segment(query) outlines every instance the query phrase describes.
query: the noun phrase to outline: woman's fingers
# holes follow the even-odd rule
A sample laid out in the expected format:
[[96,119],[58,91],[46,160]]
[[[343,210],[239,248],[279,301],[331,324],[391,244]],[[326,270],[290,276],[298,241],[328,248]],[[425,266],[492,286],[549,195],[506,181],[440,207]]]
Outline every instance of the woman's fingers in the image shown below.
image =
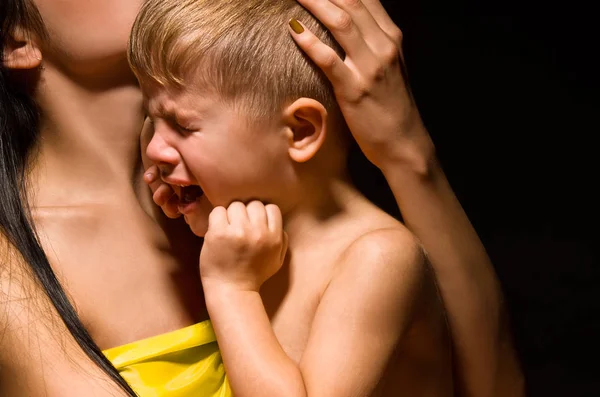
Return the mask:
[[376,56],[387,52],[390,46],[397,47],[375,18],[370,11],[365,5],[363,1],[357,0],[329,0],[351,16],[354,23],[362,35],[363,39],[367,44],[370,49]]
[[[390,18],[381,5],[379,1],[371,2],[371,8],[380,13],[383,13],[381,25],[375,18],[369,9],[365,6],[364,1],[358,0],[330,0],[349,14],[361,32],[364,40],[378,62],[370,62],[359,66],[363,72],[369,76],[381,74],[381,70],[396,63],[400,58],[400,41],[396,41],[383,29],[382,24],[388,25],[388,30],[392,31],[395,28],[398,32],[400,31]],[[357,63],[355,59],[352,60]]]
[[[333,34],[346,53],[346,57],[342,60],[334,50],[324,43],[304,26],[293,19],[290,23],[293,37],[301,48],[330,80],[335,90],[338,101],[353,101],[360,100],[371,93],[373,87],[390,74],[396,73],[397,67],[403,63],[399,45],[388,34],[399,36],[399,30],[378,0],[297,0],[317,17]],[[380,25],[387,26],[385,31]]]
[[402,43],[402,33],[400,29],[394,22],[389,15],[379,0],[362,0],[363,5],[367,9],[379,26],[394,43],[400,48]]
[[[350,13],[339,7],[330,0],[297,0],[325,25],[348,56],[356,61],[363,62],[368,62],[373,58],[373,54],[364,39],[361,30],[357,27],[355,19]],[[353,13],[357,10],[353,9]]]
[[293,38],[299,46],[305,53],[323,72],[336,88],[344,85],[342,84],[353,77],[352,72],[344,62],[334,50],[320,41],[320,39],[302,25],[301,26],[302,31],[293,26],[299,21],[292,20],[290,23],[290,29]]

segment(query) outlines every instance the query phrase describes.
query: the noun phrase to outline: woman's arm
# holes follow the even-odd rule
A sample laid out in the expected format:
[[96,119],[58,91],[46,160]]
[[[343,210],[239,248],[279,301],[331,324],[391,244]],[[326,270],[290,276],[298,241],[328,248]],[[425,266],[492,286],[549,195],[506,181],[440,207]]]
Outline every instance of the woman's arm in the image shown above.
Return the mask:
[[469,221],[436,159],[434,146],[423,124],[407,83],[401,47],[402,35],[378,0],[332,0],[326,1],[298,0],[327,26],[346,51],[347,56],[344,61],[308,31],[291,33],[297,43],[324,72],[333,84],[338,102],[350,129],[367,158],[382,170],[393,192],[406,223],[422,242],[433,266],[447,311],[455,348],[458,379],[462,395],[475,397],[494,396],[518,396],[524,394],[524,383],[518,360],[513,348],[500,286],[486,251]]
[[501,289],[491,262],[477,234],[468,219],[435,157],[432,150],[422,150],[416,144],[410,157],[390,158],[379,164],[391,188],[408,227],[420,239],[428,254],[429,259],[434,269],[445,305],[454,343],[461,396],[524,396],[524,381],[513,345]]

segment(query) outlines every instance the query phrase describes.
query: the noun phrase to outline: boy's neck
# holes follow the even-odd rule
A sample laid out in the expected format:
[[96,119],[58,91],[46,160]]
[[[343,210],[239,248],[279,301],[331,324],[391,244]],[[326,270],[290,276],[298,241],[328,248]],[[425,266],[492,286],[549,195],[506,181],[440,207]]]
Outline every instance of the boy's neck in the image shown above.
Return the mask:
[[326,180],[306,181],[303,185],[302,194],[295,201],[296,205],[283,213],[284,229],[288,235],[290,249],[301,244],[308,239],[313,241],[339,222],[349,211],[354,201],[362,196],[354,187],[346,176],[336,178],[331,178]]

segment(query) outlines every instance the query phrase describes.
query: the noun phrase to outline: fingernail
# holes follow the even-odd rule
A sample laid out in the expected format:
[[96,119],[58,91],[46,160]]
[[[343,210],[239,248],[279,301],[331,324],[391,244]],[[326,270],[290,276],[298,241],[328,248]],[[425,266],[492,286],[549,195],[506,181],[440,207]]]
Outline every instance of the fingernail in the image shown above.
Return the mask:
[[292,29],[296,34],[300,34],[304,32],[304,29],[302,25],[294,18],[292,18],[289,22],[289,24]]
[[147,172],[144,176],[145,181],[148,183],[152,182],[154,179],[154,174],[150,172],[148,174]]

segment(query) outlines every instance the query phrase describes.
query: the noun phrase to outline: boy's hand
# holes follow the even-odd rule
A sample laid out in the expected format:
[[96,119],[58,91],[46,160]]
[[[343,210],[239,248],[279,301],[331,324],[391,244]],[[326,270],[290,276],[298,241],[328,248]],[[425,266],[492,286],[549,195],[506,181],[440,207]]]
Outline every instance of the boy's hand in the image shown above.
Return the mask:
[[153,193],[153,199],[154,203],[161,207],[166,216],[172,219],[179,218],[181,214],[178,209],[179,199],[171,187],[171,186],[165,183],[160,179],[158,167],[153,165],[148,168],[144,174],[144,180],[149,186]]
[[204,285],[232,288],[245,291],[259,291],[261,285],[281,268],[287,249],[287,237],[282,227],[282,216],[279,208],[273,204],[265,205],[257,200],[246,205],[240,202],[234,202],[226,209],[222,207],[217,207],[210,213],[208,230],[206,234],[200,258],[200,274]]
[[419,154],[429,155],[433,150],[433,145],[425,129],[409,88],[401,49],[402,43],[402,32],[394,23],[378,0],[297,0],[323,23],[329,29],[346,53],[345,60],[341,59],[334,50],[324,44],[314,35],[304,27],[304,32],[298,34],[292,29],[292,36],[305,53],[320,67],[332,83],[339,106],[352,133],[368,159],[380,168],[394,160],[411,160],[417,150]]
[[178,197],[170,186],[161,180],[159,170],[146,155],[146,150],[154,133],[154,128],[149,118],[146,118],[140,135],[140,145],[142,162],[145,170],[143,179],[149,186],[153,194],[153,199],[154,203],[161,207],[166,216],[172,219],[180,217],[181,215],[178,210]]

